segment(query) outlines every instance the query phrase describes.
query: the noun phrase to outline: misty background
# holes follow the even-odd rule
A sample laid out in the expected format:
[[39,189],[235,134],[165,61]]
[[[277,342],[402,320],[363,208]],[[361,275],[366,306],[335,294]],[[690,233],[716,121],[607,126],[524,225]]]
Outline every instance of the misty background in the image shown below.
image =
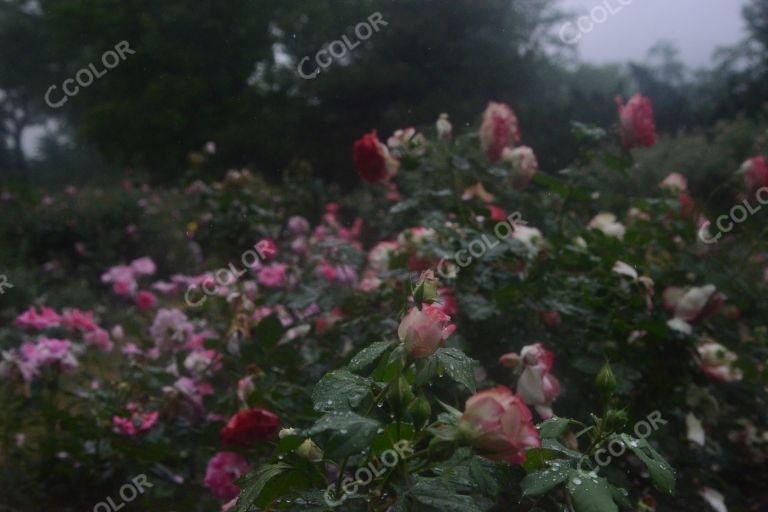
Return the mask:
[[[69,183],[108,183],[131,173],[157,183],[194,179],[227,167],[248,167],[274,180],[293,167],[345,186],[355,181],[350,159],[350,144],[361,134],[377,128],[383,137],[406,125],[432,126],[439,113],[447,111],[455,125],[475,122],[488,100],[509,102],[518,112],[523,132],[536,151],[545,172],[560,169],[576,157],[570,120],[605,125],[615,121],[614,96],[642,93],[653,100],[661,135],[700,130],[721,119],[760,115],[765,97],[767,1],[636,0],[627,6],[608,0],[617,11],[571,47],[559,38],[564,23],[572,22],[607,0],[489,0],[481,3],[466,0],[425,2],[301,0],[290,2],[236,0],[222,4],[177,0],[128,4],[115,0],[1,0],[0,13],[0,180],[57,188]],[[73,76],[123,39],[137,52],[56,110],[43,102],[47,88]],[[311,81],[300,78],[295,65],[345,35],[376,11],[388,24]],[[207,141],[215,142],[218,150],[208,169],[194,164]]]

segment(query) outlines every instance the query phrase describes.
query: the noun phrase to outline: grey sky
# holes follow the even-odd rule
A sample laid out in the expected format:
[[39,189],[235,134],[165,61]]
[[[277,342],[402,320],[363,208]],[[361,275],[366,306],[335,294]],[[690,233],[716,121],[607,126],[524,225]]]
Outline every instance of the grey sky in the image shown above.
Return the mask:
[[595,6],[608,4],[615,13],[583,37],[578,45],[579,55],[584,60],[597,63],[616,62],[643,59],[647,51],[653,44],[662,39],[672,40],[681,52],[681,57],[689,66],[700,67],[709,64],[712,51],[718,46],[733,44],[745,36],[745,26],[741,16],[741,8],[748,0],[621,0],[561,0],[561,6],[569,10],[576,10],[585,15]]

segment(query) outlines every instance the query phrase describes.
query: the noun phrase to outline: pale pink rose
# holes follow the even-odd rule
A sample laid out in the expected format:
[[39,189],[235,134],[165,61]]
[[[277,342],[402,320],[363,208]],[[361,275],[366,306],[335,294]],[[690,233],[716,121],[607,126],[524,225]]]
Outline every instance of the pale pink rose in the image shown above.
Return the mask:
[[482,183],[479,182],[469,187],[463,192],[462,196],[462,200],[471,200],[475,198],[479,199],[485,203],[490,203],[495,200],[495,196],[486,191]]
[[741,380],[743,375],[741,370],[734,367],[734,363],[739,359],[736,354],[720,344],[710,339],[698,346],[697,350],[700,357],[699,365],[706,375],[721,382],[733,382]]
[[514,230],[511,237],[521,242],[527,249],[531,256],[535,257],[538,253],[545,245],[545,240],[540,230],[536,228],[530,227],[520,224],[513,224]]
[[681,319],[687,322],[695,322],[706,316],[716,314],[722,307],[726,297],[722,294],[717,292],[715,285],[706,285],[702,287],[692,287],[687,289],[676,287],[669,287],[664,290],[663,295],[665,308],[673,312],[675,318]]
[[501,157],[503,149],[508,146],[513,146],[520,142],[520,135],[517,117],[513,111],[508,105],[501,103],[489,102],[484,114],[480,130],[480,138],[481,144],[488,158],[491,162],[495,162]]
[[768,187],[768,159],[762,156],[747,160],[742,166],[739,173],[743,175],[745,185],[749,193],[752,194],[756,193],[760,188]]
[[109,352],[113,349],[113,344],[107,331],[101,328],[98,328],[87,333],[84,337],[86,344],[94,347],[103,352]]
[[332,329],[334,325],[344,319],[344,315],[340,308],[334,308],[332,311],[317,318],[315,322],[315,330],[316,334],[321,335]]
[[192,352],[184,359],[184,367],[194,376],[199,377],[209,376],[221,369],[222,363],[222,356],[214,350],[204,350],[200,349]]
[[15,323],[18,327],[35,329],[36,330],[42,330],[59,326],[61,322],[61,318],[53,309],[42,307],[39,314],[33,306],[30,306],[28,310],[27,310],[16,318]]
[[46,366],[55,367],[63,373],[71,373],[78,367],[78,362],[72,350],[73,348],[72,343],[68,340],[46,338],[42,337],[35,343],[26,342],[20,346],[20,353],[24,363],[28,366],[28,370],[33,374],[37,374],[39,368]]
[[382,282],[375,274],[368,272],[362,276],[363,277],[358,286],[358,289],[364,292],[370,292],[378,289]]
[[509,171],[508,177],[513,188],[517,190],[523,190],[528,186],[531,180],[538,170],[538,163],[535,155],[532,149],[527,146],[521,146],[513,149],[506,146],[502,151],[501,156],[502,163],[506,166]]
[[625,148],[630,149],[637,147],[652,147],[656,142],[656,129],[654,119],[654,114],[651,101],[647,98],[638,94],[632,97],[625,107],[623,98],[619,96],[616,100],[619,112],[621,135]]
[[550,373],[554,362],[554,354],[550,351],[546,350],[541,343],[524,346],[519,356],[514,353],[502,355],[500,359],[501,364],[508,367],[516,367],[521,361],[524,366],[523,370],[517,382],[516,392],[519,397],[523,398],[526,404],[533,406],[542,418],[547,419],[553,416],[551,405],[560,393],[560,384],[556,377]]
[[390,149],[401,148],[406,146],[411,139],[416,133],[415,128],[411,127],[403,129],[399,129],[394,132],[393,135],[388,138],[387,144]]
[[286,265],[278,263],[273,263],[262,268],[258,274],[258,282],[263,286],[270,288],[278,288],[284,286],[286,279]]
[[455,325],[450,324],[450,316],[444,313],[442,307],[426,305],[420,310],[416,307],[411,308],[408,313],[402,320],[398,328],[398,335],[400,340],[405,343],[406,350],[411,357],[418,358],[430,357],[439,347],[456,329]]
[[218,499],[225,501],[229,501],[237,498],[240,489],[233,483],[243,475],[251,470],[245,459],[239,454],[231,452],[219,452],[208,462],[204,481],[204,485],[211,491],[212,495]]
[[157,313],[150,329],[150,334],[154,341],[157,347],[160,351],[173,350],[177,350],[183,347],[189,340],[193,332],[193,326],[184,313],[177,309],[160,309]]
[[588,224],[587,228],[593,230],[598,230],[607,236],[617,238],[623,240],[626,230],[625,226],[619,222],[617,220],[616,216],[612,213],[600,213],[593,218]]
[[253,377],[252,376],[248,376],[243,378],[238,381],[237,391],[237,395],[239,399],[242,403],[247,405],[248,398],[256,389]]
[[383,272],[389,270],[389,262],[393,254],[397,252],[398,248],[397,242],[393,241],[384,241],[377,244],[368,252],[367,260],[370,269],[376,272]]
[[136,279],[135,275],[136,271],[130,266],[121,265],[112,267],[105,273],[101,277],[101,281],[106,284],[112,283],[113,287],[113,292],[122,296],[131,295],[137,287]]
[[153,275],[156,271],[156,266],[152,259],[148,257],[145,257],[134,260],[130,265],[130,266],[133,271],[136,275]]
[[679,193],[686,192],[688,188],[688,183],[686,177],[679,173],[671,173],[659,184],[660,188],[676,194]]
[[287,226],[289,232],[293,235],[305,235],[309,233],[310,229],[310,225],[306,218],[299,216],[293,216],[289,218]]
[[516,396],[504,386],[476,393],[467,400],[464,413],[459,421],[459,427],[473,447],[482,455],[492,460],[503,460],[516,465],[525,461],[525,449],[540,446],[539,436],[532,420],[532,414],[521,398]]
[[157,297],[150,292],[146,291],[140,291],[136,296],[135,300],[137,307],[141,311],[147,311],[155,307],[157,303]]
[[452,135],[452,126],[449,120],[449,117],[447,113],[441,113],[436,123],[436,127],[438,138],[443,140],[447,140],[451,139]]

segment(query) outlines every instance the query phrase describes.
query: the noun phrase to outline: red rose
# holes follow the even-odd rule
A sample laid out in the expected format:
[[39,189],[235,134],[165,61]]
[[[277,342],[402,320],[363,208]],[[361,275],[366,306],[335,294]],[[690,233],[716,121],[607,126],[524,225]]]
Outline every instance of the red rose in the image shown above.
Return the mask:
[[389,166],[395,166],[398,162],[390,156],[386,147],[379,140],[375,130],[369,134],[366,134],[355,142],[353,148],[353,158],[354,164],[361,178],[370,183],[377,183],[386,182],[390,176],[390,170]]
[[224,445],[234,445],[243,447],[247,447],[259,441],[267,441],[274,437],[278,430],[279,418],[274,414],[268,411],[256,408],[239,412],[232,417],[227,424],[221,431],[221,440]]
[[654,114],[651,101],[646,97],[639,95],[634,95],[625,107],[623,98],[619,96],[616,100],[619,110],[621,135],[625,148],[630,149],[637,147],[652,147],[656,142],[656,129],[654,119]]

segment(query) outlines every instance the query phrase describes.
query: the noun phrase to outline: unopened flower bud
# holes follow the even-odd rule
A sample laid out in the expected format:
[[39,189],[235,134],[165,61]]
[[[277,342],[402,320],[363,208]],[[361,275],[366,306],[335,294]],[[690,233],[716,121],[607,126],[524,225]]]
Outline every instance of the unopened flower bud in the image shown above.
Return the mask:
[[387,399],[390,406],[394,411],[401,412],[405,409],[406,405],[413,401],[414,395],[405,377],[401,376],[395,384],[391,386],[387,394]]
[[597,375],[595,382],[599,392],[604,395],[608,395],[612,394],[616,387],[617,383],[615,376],[610,365],[607,361]]
[[420,306],[424,303],[431,304],[437,300],[438,296],[438,281],[432,270],[426,270],[420,276],[413,293],[414,299],[417,305]]
[[428,401],[423,396],[419,396],[409,404],[406,410],[406,417],[410,418],[416,426],[423,426],[431,419],[431,407]]
[[311,439],[307,439],[297,448],[296,453],[300,456],[312,462],[318,462],[322,460],[323,456],[323,452]]

